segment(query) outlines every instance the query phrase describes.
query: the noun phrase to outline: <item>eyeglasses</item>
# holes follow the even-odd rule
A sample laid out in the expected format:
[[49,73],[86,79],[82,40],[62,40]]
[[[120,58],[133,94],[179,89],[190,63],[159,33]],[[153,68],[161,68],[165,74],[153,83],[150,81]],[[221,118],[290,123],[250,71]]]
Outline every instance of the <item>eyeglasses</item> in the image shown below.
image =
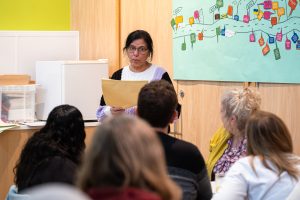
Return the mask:
[[129,46],[127,49],[127,51],[130,53],[134,53],[137,49],[138,53],[143,54],[144,54],[149,50],[147,48],[142,46],[142,47],[137,48],[134,46]]

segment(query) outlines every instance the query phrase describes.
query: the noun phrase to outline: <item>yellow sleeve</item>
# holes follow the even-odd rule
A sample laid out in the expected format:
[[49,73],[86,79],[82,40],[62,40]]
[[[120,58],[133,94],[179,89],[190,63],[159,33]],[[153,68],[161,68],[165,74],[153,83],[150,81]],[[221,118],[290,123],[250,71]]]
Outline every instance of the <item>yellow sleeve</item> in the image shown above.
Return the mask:
[[223,127],[221,127],[215,132],[210,141],[209,150],[209,156],[206,163],[208,173],[210,180],[211,178],[212,171],[216,163],[220,158],[222,156],[228,145],[227,144],[228,139],[231,137],[230,133]]

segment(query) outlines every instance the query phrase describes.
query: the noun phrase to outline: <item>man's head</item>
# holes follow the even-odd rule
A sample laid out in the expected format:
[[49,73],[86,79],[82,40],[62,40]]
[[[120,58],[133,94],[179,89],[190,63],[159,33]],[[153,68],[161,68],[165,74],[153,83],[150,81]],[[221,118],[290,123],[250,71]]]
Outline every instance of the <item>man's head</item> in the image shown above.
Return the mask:
[[163,128],[167,127],[171,123],[172,123],[174,119],[177,115],[175,110],[177,106],[178,102],[176,93],[174,89],[173,85],[164,80],[154,81],[147,84],[142,88],[140,92],[138,97],[137,112],[139,116],[150,123],[152,127]]

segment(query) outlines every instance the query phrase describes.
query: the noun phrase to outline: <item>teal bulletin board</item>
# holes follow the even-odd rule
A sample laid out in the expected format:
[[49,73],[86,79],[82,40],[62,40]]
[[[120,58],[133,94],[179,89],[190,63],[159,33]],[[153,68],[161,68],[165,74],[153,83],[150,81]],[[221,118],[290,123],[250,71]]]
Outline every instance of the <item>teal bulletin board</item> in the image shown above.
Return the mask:
[[223,81],[254,82],[295,83],[300,83],[300,0],[211,0],[207,1],[193,0],[173,0],[173,16],[170,21],[173,31],[173,49],[174,79],[181,80],[200,80]]

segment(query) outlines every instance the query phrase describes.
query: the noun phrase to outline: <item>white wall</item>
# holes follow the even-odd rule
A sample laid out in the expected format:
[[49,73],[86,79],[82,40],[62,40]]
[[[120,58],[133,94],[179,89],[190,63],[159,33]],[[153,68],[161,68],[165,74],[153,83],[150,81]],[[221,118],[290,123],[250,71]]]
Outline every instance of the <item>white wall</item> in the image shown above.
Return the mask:
[[32,80],[35,80],[35,65],[36,61],[51,60],[79,60],[79,31],[0,31],[0,74],[29,74]]

